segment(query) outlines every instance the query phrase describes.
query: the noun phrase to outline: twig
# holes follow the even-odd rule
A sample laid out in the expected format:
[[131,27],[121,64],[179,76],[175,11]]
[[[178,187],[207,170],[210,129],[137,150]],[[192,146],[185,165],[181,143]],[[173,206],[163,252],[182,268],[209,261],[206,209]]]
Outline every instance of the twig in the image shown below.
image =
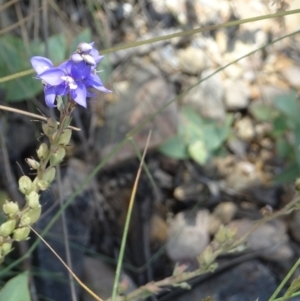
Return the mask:
[[[35,118],[40,120],[47,121],[47,117],[46,117],[32,113],[25,111],[6,106],[0,105],[0,110],[4,110],[24,115]],[[80,131],[82,130],[76,127],[70,126],[67,128],[69,128],[75,131]],[[58,124],[60,123],[58,122],[57,122]]]
[[140,163],[133,187],[130,199],[128,211],[126,218],[122,239],[119,257],[118,260],[116,272],[113,289],[112,296],[112,301],[116,301],[118,287],[121,271],[126,242],[131,216],[132,211],[136,194],[138,184],[142,169],[145,157],[148,147],[151,135],[151,131],[150,130],[147,140],[146,144]]

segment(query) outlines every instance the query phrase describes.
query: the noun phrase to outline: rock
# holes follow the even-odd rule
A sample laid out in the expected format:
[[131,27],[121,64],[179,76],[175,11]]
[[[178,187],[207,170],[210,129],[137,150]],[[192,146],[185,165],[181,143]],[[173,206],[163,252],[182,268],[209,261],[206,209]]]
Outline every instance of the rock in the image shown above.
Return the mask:
[[208,228],[209,234],[213,236],[218,230],[222,224],[222,222],[219,217],[216,216],[211,214],[209,217],[209,224]]
[[212,213],[209,217],[209,231],[210,235],[214,235],[217,232],[221,225],[224,225],[230,222],[233,218],[236,212],[237,208],[235,204],[231,202],[223,202],[216,206],[216,207]]
[[246,155],[246,151],[248,146],[248,144],[246,141],[239,139],[235,137],[230,137],[227,141],[227,145],[231,152],[233,152],[236,156],[243,157]]
[[300,86],[300,68],[296,66],[290,66],[290,67],[283,69],[281,72],[283,76],[291,86],[295,88],[299,88]]
[[252,119],[248,117],[244,117],[237,121],[236,122],[234,128],[235,128],[237,136],[241,139],[247,141],[251,141],[255,136],[255,131]]
[[150,224],[150,239],[151,243],[155,243],[161,245],[165,243],[167,239],[167,235],[168,227],[166,221],[163,219],[157,214],[153,214],[151,217]]
[[299,232],[300,226],[300,211],[294,211],[291,216],[291,218],[289,222],[289,226],[292,238],[296,240],[299,244],[300,242],[300,230]]
[[199,113],[204,117],[222,120],[225,118],[226,113],[224,103],[223,104],[224,90],[223,85],[221,77],[219,73],[215,74],[207,79],[204,79],[212,74],[216,70],[209,69],[202,72],[201,78],[205,80],[200,84],[195,87],[190,91],[187,94],[184,98],[184,102],[190,105]]
[[[255,251],[259,251],[259,256],[267,260],[284,261],[292,258],[293,254],[293,250],[291,248],[288,243],[289,238],[286,232],[286,226],[284,222],[280,220],[276,220],[264,224],[252,232],[249,236],[247,240],[247,245],[250,250]],[[244,218],[245,219],[236,220],[229,223],[227,227],[233,227],[237,229],[236,239],[243,237],[253,226],[254,222],[248,219]]]
[[[85,256],[84,261],[83,270],[83,274],[82,278],[84,283],[95,293],[104,300],[110,297],[112,293],[114,280],[115,276],[115,268],[100,258],[96,258]],[[126,274],[123,271],[121,275],[120,284],[125,288],[124,291],[125,295],[129,293],[137,288],[132,279]],[[84,290],[82,296],[82,301],[93,301],[96,299]]]
[[[121,84],[117,85],[118,91],[114,92],[119,98],[112,104],[107,107],[106,112],[105,121],[103,126],[98,125],[93,136],[93,146],[96,153],[102,158],[110,154],[115,147],[125,138],[127,133],[136,128],[148,118],[155,114],[162,107],[175,97],[173,89],[166,81],[160,72],[155,66],[148,63],[140,62],[129,64],[123,73],[126,79],[120,80]],[[172,102],[159,114],[158,114],[133,135],[133,139],[140,150],[144,149],[150,130],[152,133],[148,150],[155,149],[176,133],[177,125],[177,111],[176,102]],[[115,166],[131,158],[136,157],[136,152],[130,143],[126,143],[120,150],[105,166]],[[101,106],[101,99],[95,101],[94,106]]]
[[176,291],[168,300],[177,301],[187,301],[185,300],[194,301],[204,300],[209,296],[213,296],[213,301],[250,301],[259,300],[263,301],[268,300],[277,287],[275,275],[264,265],[257,260],[252,260],[250,261],[241,263],[241,264],[232,268],[224,273],[221,273],[213,275],[206,281],[196,286],[192,289],[188,291],[186,290]]
[[237,210],[237,206],[232,202],[222,202],[215,208],[212,214],[213,215],[216,217],[218,217],[223,224],[227,224],[228,223],[232,220],[235,215]]
[[168,237],[166,249],[168,255],[173,262],[186,263],[197,263],[197,256],[199,256],[208,244],[209,242],[208,224],[209,218],[209,212],[206,210],[201,210],[196,212],[192,210],[178,213],[175,217],[170,224],[168,232]]
[[233,81],[229,79],[225,85],[225,103],[228,110],[238,110],[245,109],[247,108],[249,104],[250,90],[243,80],[237,80]]
[[203,50],[201,49],[190,46],[189,48],[183,49],[178,50],[177,53],[178,62],[180,70],[188,74],[197,75],[201,72],[208,67],[208,63],[209,61],[207,56]]
[[226,173],[226,187],[232,189],[236,192],[240,192],[252,185],[256,185],[256,184],[260,183],[261,179],[260,176],[257,171],[255,165],[250,162],[246,161],[237,161],[239,162],[235,162],[231,169],[227,171],[223,171]]

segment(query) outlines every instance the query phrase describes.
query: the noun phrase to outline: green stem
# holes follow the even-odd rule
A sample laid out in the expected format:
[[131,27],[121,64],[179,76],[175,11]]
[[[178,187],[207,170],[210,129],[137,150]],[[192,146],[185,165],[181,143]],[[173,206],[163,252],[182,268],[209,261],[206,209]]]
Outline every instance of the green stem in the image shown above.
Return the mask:
[[[268,301],[274,301],[278,294],[282,289],[287,282],[298,267],[300,264],[300,257],[288,273],[280,284],[272,295],[269,299]],[[281,299],[280,297],[279,300]]]
[[138,171],[136,176],[131,195],[129,205],[128,212],[126,218],[124,230],[121,244],[120,253],[118,259],[116,272],[114,282],[112,296],[111,301],[115,301],[117,297],[118,287],[123,261],[126,243],[131,217],[133,207],[139,179],[141,174],[143,163],[144,165],[144,160],[147,148],[148,148],[149,140],[150,140],[151,132],[150,132],[148,137],[143,155],[141,159]]
[[66,119],[69,118],[75,107],[71,101],[68,101],[65,109],[61,112],[59,125],[58,127],[57,134],[54,140],[50,142],[50,147],[48,151],[48,153],[45,159],[40,162],[40,167],[38,171],[38,178],[41,179],[43,174],[46,170],[46,167],[50,159],[51,155],[55,152],[55,148],[57,147],[57,143],[64,129],[66,128],[65,123]]

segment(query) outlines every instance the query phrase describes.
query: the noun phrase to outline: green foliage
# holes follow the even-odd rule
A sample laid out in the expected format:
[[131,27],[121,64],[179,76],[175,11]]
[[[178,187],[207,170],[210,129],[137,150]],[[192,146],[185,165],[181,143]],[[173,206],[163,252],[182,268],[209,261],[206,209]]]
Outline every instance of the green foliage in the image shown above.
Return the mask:
[[[61,34],[50,37],[47,41],[47,43],[39,41],[32,41],[26,46],[21,38],[8,35],[0,36],[0,77],[4,77],[13,74],[26,70],[31,69],[31,66],[29,61],[32,56],[45,56],[46,48],[49,53],[49,57],[55,65],[60,63],[69,56],[80,42],[91,40],[91,34],[89,30],[85,30],[73,39],[75,40],[71,43],[72,47],[67,47],[66,37],[62,34]],[[33,80],[34,74],[31,74],[26,76],[19,78],[0,84],[0,89],[5,89],[5,97],[8,102],[16,102],[33,97],[43,89],[41,82],[37,80]]]
[[269,106],[260,104],[256,104],[251,107],[251,111],[255,118],[260,121],[269,122],[272,124],[272,129],[270,133],[271,137],[275,140],[276,151],[278,156],[288,163],[286,167],[282,172],[282,173],[275,177],[275,182],[282,183],[289,183],[295,180],[295,178],[300,176],[300,120],[299,116],[300,110],[300,104],[294,91],[277,97],[274,100],[273,106]]
[[227,115],[226,119],[223,123],[212,120],[203,118],[193,110],[185,106],[182,111],[182,119],[179,126],[178,134],[168,140],[160,147],[160,151],[166,155],[178,159],[184,159],[191,158],[200,164],[205,164],[222,146],[230,134],[230,129],[233,119],[232,115]]
[[29,301],[31,300],[29,291],[28,286],[28,273],[22,273],[8,281],[0,291],[0,300],[11,301]]

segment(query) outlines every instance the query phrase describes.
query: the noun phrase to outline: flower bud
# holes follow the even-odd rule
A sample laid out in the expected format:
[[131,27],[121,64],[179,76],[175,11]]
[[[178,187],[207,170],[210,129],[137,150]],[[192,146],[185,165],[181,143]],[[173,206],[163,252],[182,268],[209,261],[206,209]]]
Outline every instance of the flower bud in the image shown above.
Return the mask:
[[39,199],[40,195],[35,191],[32,191],[30,194],[25,197],[25,198],[28,203],[29,207],[33,209],[38,207],[40,206]]
[[25,160],[30,167],[35,170],[37,170],[40,166],[39,162],[37,162],[37,161],[33,159],[28,158],[26,159]]
[[15,229],[13,233],[13,238],[18,241],[26,240],[30,232],[30,228],[28,227],[23,227],[21,228]]
[[51,137],[56,131],[56,129],[51,126],[50,127],[47,123],[43,123],[42,126],[43,131],[44,133],[47,137]]
[[47,155],[48,151],[48,147],[46,143],[42,143],[39,147],[37,151],[38,158],[41,160],[45,159]]
[[55,166],[61,162],[65,156],[65,151],[64,147],[60,146],[59,146],[55,154],[52,154],[50,158],[50,164],[51,166]]
[[300,191],[300,178],[297,178],[295,182],[295,189],[298,191]]
[[18,184],[19,182],[19,190],[25,195],[29,194],[33,189],[33,184],[31,180],[28,176],[23,176],[19,179]]
[[49,182],[48,182],[44,180],[37,180],[36,183],[38,189],[43,191],[47,189],[49,186]]
[[89,65],[94,66],[96,65],[96,62],[93,57],[89,54],[82,54],[82,57],[85,62]]
[[56,171],[55,167],[51,167],[47,169],[44,173],[42,177],[43,180],[49,182],[47,183],[51,183],[55,178]]
[[226,241],[228,237],[227,236],[227,231],[225,227],[223,226],[225,225],[221,225],[218,230],[214,237],[216,241],[220,244],[222,244]]
[[22,226],[31,225],[36,222],[39,218],[41,214],[41,206],[37,207],[33,209],[30,209],[23,214],[21,218],[20,224],[21,228]]
[[11,234],[15,229],[16,224],[16,220],[12,219],[11,219],[7,221],[0,226],[0,235],[5,236],[7,236]]
[[81,55],[77,53],[75,53],[71,55],[71,60],[76,63],[78,63],[82,61],[83,61],[83,59]]
[[4,256],[8,254],[10,251],[11,253],[12,247],[12,243],[10,242],[5,242],[5,244],[4,242],[0,248],[1,252],[0,253],[4,255]]
[[53,118],[48,118],[47,120],[47,124],[54,129],[57,130],[58,126],[57,121]]
[[70,141],[72,133],[73,132],[69,129],[65,129],[62,133],[60,137],[59,138],[57,143],[61,145],[67,145]]
[[198,258],[198,261],[200,266],[203,265],[206,267],[208,267],[214,262],[215,258],[214,253],[213,255],[213,251],[211,247],[211,246],[208,245],[203,252]]
[[94,47],[90,44],[86,43],[81,43],[77,46],[77,50],[82,53],[89,53],[93,48]]
[[13,215],[19,212],[19,208],[18,203],[17,203],[10,201],[11,202],[6,202],[3,206],[3,210],[5,214],[9,215]]

